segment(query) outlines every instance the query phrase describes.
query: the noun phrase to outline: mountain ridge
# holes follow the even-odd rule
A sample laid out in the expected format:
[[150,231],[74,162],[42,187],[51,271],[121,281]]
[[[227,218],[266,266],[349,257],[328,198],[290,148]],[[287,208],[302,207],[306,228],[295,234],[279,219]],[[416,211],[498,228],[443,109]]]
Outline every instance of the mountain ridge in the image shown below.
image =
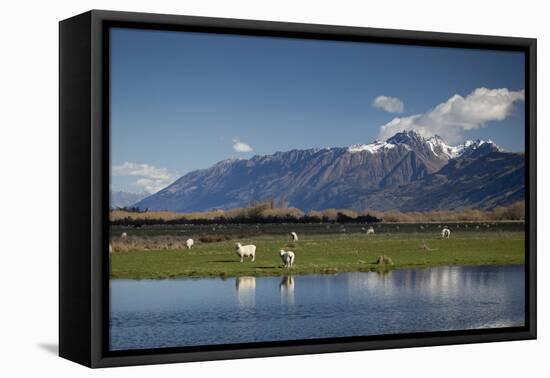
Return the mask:
[[[249,159],[229,159],[223,160],[206,169],[189,172],[162,190],[138,202],[136,206],[153,210],[198,211],[246,206],[253,201],[284,198],[290,205],[306,210],[317,210],[327,208],[353,208],[359,210],[367,208],[379,210],[427,208],[425,204],[416,201],[411,196],[421,197],[423,189],[418,185],[431,185],[429,190],[438,191],[433,187],[438,182],[441,186],[453,191],[449,184],[453,179],[448,177],[443,180],[440,176],[459,172],[449,167],[459,161],[468,161],[468,165],[479,165],[480,169],[487,165],[488,161],[477,160],[491,154],[501,154],[499,158],[491,163],[492,174],[497,177],[504,168],[512,164],[523,173],[523,159],[517,160],[517,154],[505,152],[492,141],[468,141],[458,146],[450,146],[437,136],[426,138],[413,131],[403,131],[383,141],[344,147],[298,149],[266,155],[256,155]],[[432,208],[440,208],[444,202],[445,209],[460,208],[471,205],[482,208],[484,204],[479,201],[469,200],[451,193],[455,201],[445,201],[442,194],[440,203],[431,203]],[[480,190],[492,180],[489,176],[478,177],[470,171],[461,171],[461,183],[468,182],[467,177],[462,177],[467,172],[476,178],[475,184]],[[512,188],[510,193],[521,193],[521,177],[517,174],[502,183]],[[498,198],[492,198],[490,193],[486,193],[487,206],[496,206],[507,202],[507,197],[494,188]],[[439,177],[439,181],[431,181]]]
[[142,200],[151,194],[143,192],[138,193],[122,191],[116,191],[110,190],[110,207],[113,209],[131,206]]

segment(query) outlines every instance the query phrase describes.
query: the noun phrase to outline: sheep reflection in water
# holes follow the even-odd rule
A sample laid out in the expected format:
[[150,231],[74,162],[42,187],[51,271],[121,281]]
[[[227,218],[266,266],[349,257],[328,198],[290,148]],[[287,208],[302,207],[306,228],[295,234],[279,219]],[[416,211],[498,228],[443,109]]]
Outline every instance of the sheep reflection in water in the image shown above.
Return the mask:
[[235,285],[237,297],[238,302],[240,306],[245,307],[254,307],[255,305],[256,279],[256,277],[242,276],[244,277],[236,277]]
[[292,275],[283,276],[279,286],[281,298],[281,303],[284,304],[284,303],[292,305],[294,304],[294,293],[295,283],[294,279]]

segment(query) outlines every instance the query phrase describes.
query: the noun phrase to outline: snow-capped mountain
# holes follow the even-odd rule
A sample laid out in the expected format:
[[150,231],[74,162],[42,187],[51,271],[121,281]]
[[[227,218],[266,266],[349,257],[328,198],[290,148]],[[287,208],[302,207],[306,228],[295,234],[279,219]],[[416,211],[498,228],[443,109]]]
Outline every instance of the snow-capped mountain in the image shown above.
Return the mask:
[[[224,160],[207,169],[190,172],[166,188],[140,201],[137,206],[154,210],[193,211],[247,206],[251,201],[284,198],[291,205],[305,210],[330,208],[381,209],[415,209],[414,198],[422,195],[423,188],[418,184],[442,174],[455,175],[447,180],[436,181],[447,185],[450,181],[460,178],[461,182],[469,182],[474,191],[484,192],[483,185],[488,184],[496,177],[503,178],[510,176],[510,180],[501,180],[505,188],[498,189],[499,193],[510,193],[511,196],[499,195],[498,200],[489,200],[491,193],[485,193],[487,199],[484,203],[476,196],[475,207],[503,205],[519,196],[523,189],[523,155],[502,152],[501,148],[491,141],[468,141],[458,146],[450,146],[439,137],[425,138],[413,131],[399,132],[385,141],[376,141],[366,144],[320,149],[294,150],[244,159]],[[421,207],[440,208],[440,203],[445,203],[445,208],[467,207],[474,203],[472,193],[465,195],[465,186],[460,186],[462,191],[454,201],[435,200],[423,202]],[[477,177],[478,164],[485,169],[490,165],[492,169]],[[460,170],[444,169],[460,160]],[[446,190],[454,190],[452,185]],[[434,189],[433,181],[430,187]]]
[[363,152],[365,151],[373,154],[385,151],[396,147],[396,144],[376,140],[370,144],[366,144],[352,145],[348,147],[348,151],[352,153],[359,152]]
[[429,138],[425,138],[413,131],[403,131],[384,141],[376,140],[369,144],[358,144],[349,146],[348,151],[352,153],[359,152],[380,153],[392,149],[399,145],[404,146],[409,149],[416,148],[422,148],[427,146],[434,155],[438,157],[443,157],[447,159],[457,158],[466,155],[472,155],[477,149],[482,149],[484,153],[477,152],[481,154],[496,151],[502,151],[502,149],[491,140],[486,141],[480,140],[473,141],[469,140],[462,144],[455,146],[448,145],[442,138],[437,135]]

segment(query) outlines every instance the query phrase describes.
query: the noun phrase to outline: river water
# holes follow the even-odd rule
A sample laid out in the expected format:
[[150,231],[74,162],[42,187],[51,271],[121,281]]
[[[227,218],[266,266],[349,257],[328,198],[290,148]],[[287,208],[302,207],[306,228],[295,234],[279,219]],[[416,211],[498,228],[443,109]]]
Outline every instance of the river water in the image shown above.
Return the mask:
[[278,277],[242,277],[221,279],[111,280],[110,331],[110,350],[141,349],[320,338],[377,335],[418,332],[523,326],[525,321],[524,294],[524,265],[509,265],[505,266],[449,266],[424,269],[401,269],[384,273],[347,273],[332,275],[301,275]]

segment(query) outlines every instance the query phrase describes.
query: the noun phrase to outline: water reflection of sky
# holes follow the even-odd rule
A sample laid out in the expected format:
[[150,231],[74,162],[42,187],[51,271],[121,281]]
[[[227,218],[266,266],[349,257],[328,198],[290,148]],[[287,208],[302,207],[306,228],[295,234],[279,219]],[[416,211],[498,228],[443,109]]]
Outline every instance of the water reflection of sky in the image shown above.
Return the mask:
[[135,280],[115,280],[111,282],[111,344],[113,349],[124,349],[213,344],[381,334],[516,326],[524,323],[524,266],[493,266],[467,267],[453,266],[424,269],[397,270],[384,273],[352,273],[333,275],[317,275],[270,277],[242,277],[225,279]]

